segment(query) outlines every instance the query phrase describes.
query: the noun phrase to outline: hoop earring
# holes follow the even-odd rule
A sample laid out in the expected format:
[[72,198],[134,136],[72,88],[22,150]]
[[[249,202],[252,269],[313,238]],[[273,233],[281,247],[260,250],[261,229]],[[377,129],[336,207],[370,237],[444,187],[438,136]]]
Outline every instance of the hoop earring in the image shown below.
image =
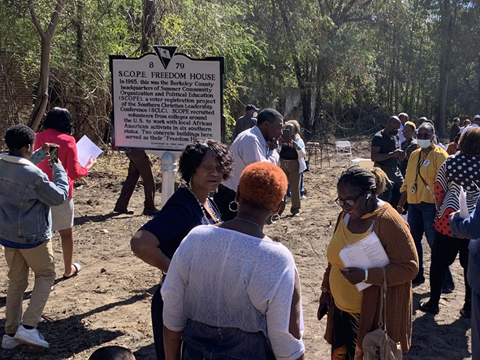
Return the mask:
[[228,207],[231,212],[237,212],[239,206],[237,201],[234,200],[230,202]]
[[271,214],[271,219],[270,217],[271,223],[275,223],[276,222],[280,219],[280,215],[277,213],[272,215]]

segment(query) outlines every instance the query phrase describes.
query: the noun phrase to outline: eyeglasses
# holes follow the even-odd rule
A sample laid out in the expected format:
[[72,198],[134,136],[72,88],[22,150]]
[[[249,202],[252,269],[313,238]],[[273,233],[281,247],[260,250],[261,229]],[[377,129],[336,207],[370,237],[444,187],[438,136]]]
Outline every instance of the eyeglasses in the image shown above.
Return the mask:
[[429,140],[433,137],[432,136],[431,134],[421,134],[417,133],[417,139],[424,140]]
[[338,206],[343,207],[346,205],[350,206],[354,206],[356,201],[360,196],[364,195],[364,193],[360,193],[360,194],[353,198],[354,199],[349,199],[343,200],[338,197],[335,200],[335,202]]

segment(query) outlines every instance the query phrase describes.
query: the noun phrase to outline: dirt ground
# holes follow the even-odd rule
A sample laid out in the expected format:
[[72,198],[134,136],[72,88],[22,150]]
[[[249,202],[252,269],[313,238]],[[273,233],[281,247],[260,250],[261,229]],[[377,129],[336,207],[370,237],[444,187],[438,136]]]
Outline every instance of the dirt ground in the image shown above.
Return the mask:
[[[141,215],[143,208],[143,189],[140,182],[131,200],[130,208],[135,211],[134,215],[115,215],[111,213],[126,175],[127,161],[123,153],[110,153],[101,157],[89,176],[77,182],[75,192],[75,260],[85,266],[78,276],[56,284],[44,312],[44,320],[38,327],[52,348],[38,352],[22,345],[11,351],[1,350],[0,359],[87,359],[95,349],[108,345],[120,345],[131,349],[138,360],[155,358],[150,316],[150,302],[160,278],[160,272],[137,259],[130,250],[129,239],[149,218]],[[328,156],[324,151],[322,164],[319,157],[310,159],[312,170],[305,175],[308,200],[302,201],[302,216],[295,218],[285,218],[266,228],[266,233],[288,247],[294,255],[301,276],[305,330],[306,359],[330,359],[330,347],[323,338],[326,320],[317,321],[316,314],[321,282],[326,264],[326,248],[331,237],[339,209],[333,201],[336,197],[336,182],[341,172],[348,164],[345,160],[338,167],[330,149]],[[470,359],[470,321],[461,317],[459,312],[463,304],[464,289],[463,272],[458,261],[452,267],[456,288],[452,294],[442,296],[440,313],[435,317],[417,310],[419,301],[429,297],[429,285],[426,283],[414,289],[413,339],[410,352],[403,357],[411,360],[446,359],[453,360]],[[0,254],[0,309],[4,312],[7,284],[7,268],[2,250]],[[53,240],[58,280],[64,272],[59,238],[56,234]],[[368,153],[368,142],[356,141],[353,148],[354,157],[365,157]],[[430,254],[426,252],[426,274],[428,279]],[[158,158],[153,165],[157,175],[160,170]],[[5,319],[2,315],[0,326],[2,336]],[[156,204],[161,205],[161,194],[157,193]],[[157,177],[159,189],[161,179]],[[28,292],[24,304],[28,303]]]

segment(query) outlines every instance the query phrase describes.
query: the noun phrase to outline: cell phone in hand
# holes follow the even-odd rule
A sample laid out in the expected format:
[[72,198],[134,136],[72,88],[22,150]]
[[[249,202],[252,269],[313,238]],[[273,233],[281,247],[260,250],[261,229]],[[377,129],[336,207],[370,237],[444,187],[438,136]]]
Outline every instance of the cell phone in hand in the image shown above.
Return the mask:
[[56,147],[52,147],[54,148],[50,148],[49,157],[50,155],[50,164],[53,165],[58,163],[58,148]]
[[327,303],[323,303],[319,308],[317,313],[317,317],[319,321],[320,320],[327,314],[328,310]]
[[285,143],[286,142],[290,142],[290,130],[288,129],[283,129],[282,132],[282,137]]

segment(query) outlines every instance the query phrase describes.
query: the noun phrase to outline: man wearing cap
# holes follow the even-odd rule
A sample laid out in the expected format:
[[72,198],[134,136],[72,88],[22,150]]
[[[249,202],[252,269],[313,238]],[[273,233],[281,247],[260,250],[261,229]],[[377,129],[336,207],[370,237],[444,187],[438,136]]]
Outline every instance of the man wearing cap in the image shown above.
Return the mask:
[[245,108],[245,115],[237,120],[236,123],[234,130],[233,137],[232,139],[235,140],[235,139],[238,135],[239,134],[245,130],[249,129],[256,125],[257,121],[256,117],[254,117],[255,113],[261,110],[256,107],[256,106],[252,104],[248,104]]

